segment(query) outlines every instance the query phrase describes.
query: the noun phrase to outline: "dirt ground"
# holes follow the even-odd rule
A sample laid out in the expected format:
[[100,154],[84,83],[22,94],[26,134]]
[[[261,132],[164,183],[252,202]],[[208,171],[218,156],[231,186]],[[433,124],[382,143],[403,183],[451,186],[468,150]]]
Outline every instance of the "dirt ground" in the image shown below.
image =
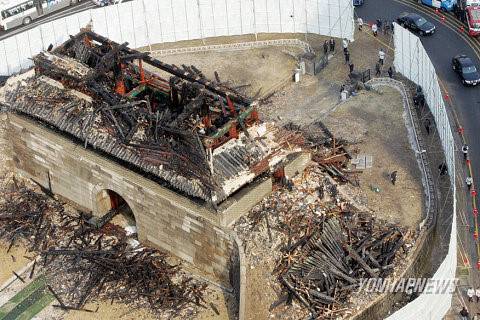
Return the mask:
[[265,94],[285,82],[285,80],[292,77],[297,64],[292,54],[298,54],[304,52],[300,49],[295,47],[271,47],[269,48],[261,48],[249,50],[242,50],[223,52],[205,52],[170,55],[166,56],[155,56],[164,62],[179,66],[183,64],[188,65],[193,65],[202,71],[207,78],[211,79],[215,79],[214,72],[217,71],[221,81],[225,81],[229,80],[234,86],[250,85],[244,89],[247,95],[253,96],[260,91],[260,94]]
[[[359,176],[360,186],[367,199],[366,207],[375,212],[378,217],[410,227],[415,228],[420,220],[423,206],[423,188],[421,182],[421,175],[413,152],[407,137],[407,131],[405,125],[401,96],[395,89],[385,87],[380,89],[382,94],[378,94],[374,92],[362,92],[357,96],[340,105],[324,119],[324,123],[336,136],[348,138],[354,133],[353,139],[361,142],[357,145],[359,153],[373,156],[373,168],[364,170]],[[397,171],[397,181],[395,185],[390,182],[389,175],[392,171]],[[376,187],[380,188],[379,193],[371,190]],[[350,123],[354,123],[354,128],[351,127]]]
[[[289,83],[278,91],[271,99],[272,103],[260,107],[261,115],[264,119],[274,120],[280,125],[292,121],[300,125],[307,125],[321,118],[333,132],[347,139],[353,130],[359,137],[358,151],[373,155],[373,168],[365,170],[359,177],[362,197],[366,206],[382,217],[412,227],[416,225],[421,216],[423,194],[416,162],[407,140],[400,97],[397,92],[387,89],[381,94],[363,92],[339,106],[339,87],[347,77],[348,69],[344,63],[340,40],[337,38],[337,53],[333,55],[328,66],[317,76],[305,76],[300,83]],[[243,51],[194,53],[159,57],[163,61],[169,63],[194,65],[204,72],[207,77],[213,79],[213,72],[217,70],[222,81],[230,80],[234,85],[252,84],[245,92],[252,96],[261,89],[264,94],[292,75],[297,63],[290,53],[300,53],[298,48],[280,48],[276,47]],[[247,309],[251,319],[284,318],[301,318],[305,313],[294,300],[293,307],[278,306],[274,314],[269,311],[271,304],[279,299],[280,287],[272,274],[273,262],[264,264],[262,256],[247,246]],[[127,305],[108,302],[92,303],[86,306],[94,310],[99,306],[98,313],[69,312],[61,319],[159,319],[146,310],[133,310]],[[351,60],[355,65],[356,70],[371,68],[373,72],[380,47],[385,47],[366,34],[357,32],[356,41],[350,44]],[[204,319],[228,319],[227,301],[220,289],[211,289],[206,295],[207,308],[187,318]],[[12,271],[29,262],[23,257],[25,248],[15,247],[7,255],[5,245],[0,244],[0,283],[9,278]],[[253,36],[207,39],[203,42],[193,41],[155,46],[154,49],[245,41],[254,41]],[[324,38],[308,36],[307,39],[315,49],[320,49]],[[391,185],[386,174],[394,170],[398,171],[397,185]],[[281,243],[266,243],[264,250],[271,253]],[[286,35],[259,35],[260,40],[287,37]],[[387,51],[385,72],[392,59],[391,53]],[[218,310],[219,316],[208,306],[211,301]],[[380,193],[373,192],[370,186],[379,187]],[[292,35],[305,40],[304,35]],[[12,262],[11,254],[15,256],[16,262]]]
[[[43,319],[53,318],[65,320],[85,320],[108,319],[137,320],[135,319],[146,320],[165,319],[178,320],[189,319],[206,320],[210,319],[221,320],[234,319],[228,317],[229,312],[226,307],[225,298],[221,290],[210,286],[205,293],[206,307],[196,310],[193,308],[188,308],[188,310],[182,310],[182,315],[175,316],[169,315],[159,315],[154,313],[150,310],[145,308],[133,308],[126,304],[115,302],[113,304],[109,301],[90,302],[84,308],[97,311],[92,313],[80,311],[71,311],[58,313],[58,308],[57,310],[50,308],[50,312],[45,312],[39,316]],[[219,312],[219,316],[210,306],[211,302]]]
[[2,241],[0,241],[0,287],[8,280],[13,276],[13,271],[17,272],[17,271],[21,269],[31,261],[24,256],[30,257],[32,255],[27,252],[27,248],[20,243],[18,243],[12,247],[8,253],[7,252],[9,244]]

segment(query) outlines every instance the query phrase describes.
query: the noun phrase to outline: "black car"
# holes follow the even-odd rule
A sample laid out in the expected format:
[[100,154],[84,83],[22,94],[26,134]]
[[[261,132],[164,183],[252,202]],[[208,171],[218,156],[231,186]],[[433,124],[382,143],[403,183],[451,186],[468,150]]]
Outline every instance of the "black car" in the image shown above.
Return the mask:
[[432,35],[435,31],[435,25],[429,22],[421,16],[417,14],[413,13],[402,13],[397,19],[397,23],[406,28],[414,32],[418,32],[421,35]]
[[474,86],[480,83],[480,75],[471,59],[465,55],[461,54],[452,58],[452,67],[455,72],[460,76],[464,85],[470,85]]

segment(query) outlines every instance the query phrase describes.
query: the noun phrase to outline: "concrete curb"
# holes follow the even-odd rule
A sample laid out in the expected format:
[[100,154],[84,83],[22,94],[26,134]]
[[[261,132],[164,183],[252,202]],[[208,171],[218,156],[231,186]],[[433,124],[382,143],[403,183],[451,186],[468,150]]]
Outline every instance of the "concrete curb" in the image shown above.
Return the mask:
[[239,239],[235,231],[231,230],[231,235],[234,240],[235,244],[237,245],[239,258],[239,285],[237,294],[238,300],[238,320],[246,320],[246,267],[245,262],[246,260],[242,240]]
[[246,50],[256,48],[266,47],[273,46],[293,46],[298,47],[302,49],[306,52],[313,52],[313,50],[309,44],[301,40],[297,39],[279,39],[275,40],[268,40],[254,41],[234,43],[227,44],[223,44],[200,46],[177,48],[157,50],[150,51],[151,54],[163,56],[170,55],[185,53],[190,53],[212,51],[225,51]]
[[[397,279],[408,277],[415,277],[413,273],[416,265],[415,263],[425,247],[428,243],[428,239],[432,232],[435,220],[435,216],[437,209],[435,191],[435,186],[425,153],[421,152],[416,152],[416,158],[422,172],[422,180],[425,194],[428,199],[426,205],[427,210],[425,219],[419,225],[419,233],[416,240],[414,249],[411,253],[407,266],[396,278]],[[409,140],[416,145],[411,146],[418,151],[423,149],[423,139],[416,134],[419,130],[418,125],[418,118],[412,113],[409,96],[402,82],[388,78],[374,78],[368,82],[372,87],[385,86],[393,88],[400,92],[402,96],[404,111],[409,114],[408,119],[404,119],[410,123],[405,123],[409,134]],[[368,310],[378,309],[382,305],[387,306],[393,302],[389,299],[394,299],[394,293],[385,292],[381,294],[364,308],[352,317],[355,319],[369,319],[371,315]],[[410,140],[414,137],[414,141]]]
[[434,184],[431,172],[428,166],[428,161],[423,149],[422,138],[416,133],[419,131],[418,124],[418,120],[412,112],[412,108],[409,101],[409,97],[404,85],[402,82],[389,78],[373,78],[366,83],[374,88],[381,86],[385,86],[393,88],[400,92],[403,101],[404,109],[409,114],[409,125],[406,124],[407,130],[411,135],[409,139],[413,138],[413,148],[419,165],[422,172],[422,180],[425,193],[427,198],[426,207],[426,216],[419,226],[419,231],[422,231],[433,226],[435,220],[432,212],[435,212],[436,208],[434,198],[435,200]]

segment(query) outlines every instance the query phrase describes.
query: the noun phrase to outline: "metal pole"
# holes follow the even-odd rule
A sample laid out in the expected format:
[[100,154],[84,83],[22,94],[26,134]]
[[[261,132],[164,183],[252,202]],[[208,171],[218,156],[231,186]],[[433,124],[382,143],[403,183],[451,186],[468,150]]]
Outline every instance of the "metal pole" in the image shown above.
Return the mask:
[[198,14],[199,24],[200,34],[203,46],[204,45],[205,45],[204,33],[202,19],[201,9],[200,0],[197,0]]
[[254,21],[254,29],[255,41],[258,41],[257,29],[256,20],[256,15],[255,4],[255,0],[252,0],[252,6]]

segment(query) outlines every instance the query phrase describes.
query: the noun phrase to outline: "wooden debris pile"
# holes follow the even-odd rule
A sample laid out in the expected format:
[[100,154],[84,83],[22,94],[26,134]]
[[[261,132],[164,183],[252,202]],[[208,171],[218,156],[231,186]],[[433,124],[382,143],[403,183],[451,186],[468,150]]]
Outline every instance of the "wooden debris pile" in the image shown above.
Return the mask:
[[[215,74],[217,80],[209,80],[194,66],[184,65],[180,67],[168,64],[153,58],[149,54],[128,48],[128,43],[119,44],[91,31],[82,31],[55,49],[38,54],[33,59],[35,66],[34,70],[18,76],[7,83],[0,97],[4,97],[11,110],[37,120],[73,137],[87,147],[102,150],[143,173],[152,174],[165,185],[192,197],[213,203],[214,207],[251,180],[240,179],[253,173],[252,179],[278,165],[269,160],[274,159],[286,160],[275,142],[275,137],[260,135],[258,128],[260,123],[257,105],[263,101],[254,101],[240,93],[241,87],[231,88]],[[242,140],[238,146],[226,148],[225,153],[218,150],[227,143]],[[148,70],[160,70],[169,77],[164,79],[160,75]]]
[[359,303],[363,303],[368,297],[358,299],[354,293],[360,285],[360,279],[395,277],[399,266],[410,251],[414,237],[412,231],[398,225],[375,219],[372,213],[365,211],[365,204],[362,197],[351,192],[355,189],[347,185],[341,186],[319,166],[311,166],[305,171],[304,176],[295,178],[290,188],[279,189],[253,208],[248,217],[239,220],[235,226],[235,230],[245,245],[246,258],[251,268],[263,268],[273,272],[268,281],[271,288],[277,288],[280,284],[285,294],[271,304],[271,312],[285,302],[291,302],[293,298],[304,308],[300,309],[296,306],[277,312],[291,312],[296,315],[307,310],[315,318],[343,316]]
[[33,268],[30,276],[43,271],[48,279],[48,287],[58,301],[57,306],[66,310],[71,309],[85,310],[84,306],[88,301],[102,298],[121,301],[141,306],[149,306],[156,311],[179,312],[188,305],[201,305],[203,301],[203,294],[206,284],[200,284],[181,272],[180,266],[167,264],[167,255],[159,250],[141,246],[135,238],[126,236],[125,229],[107,222],[100,230],[88,223],[88,216],[80,212],[65,212],[64,206],[44,195],[37,193],[26,187],[16,183],[4,190],[5,199],[0,204],[0,239],[10,241],[10,247],[21,239],[28,244],[30,250],[41,254],[42,258],[37,266]]
[[[296,298],[315,316],[334,314],[343,305],[347,302],[350,294],[357,289],[361,279],[376,278],[385,278],[391,273],[394,267],[394,259],[397,253],[404,245],[404,234],[398,226],[381,224],[374,219],[370,214],[361,213],[344,212],[334,216],[325,216],[311,221],[311,226],[301,237],[293,239],[286,249],[278,268],[280,274],[279,279],[289,294]],[[405,247],[402,252],[407,253]]]
[[356,174],[362,171],[350,168],[350,162],[353,152],[348,148],[349,144],[346,140],[336,137],[333,134],[319,119],[313,123],[305,127],[296,126],[292,123],[286,124],[286,129],[301,132],[305,139],[304,147],[310,149],[312,156],[312,160],[316,162],[321,168],[337,181],[344,183],[348,182],[358,187],[358,180]]

